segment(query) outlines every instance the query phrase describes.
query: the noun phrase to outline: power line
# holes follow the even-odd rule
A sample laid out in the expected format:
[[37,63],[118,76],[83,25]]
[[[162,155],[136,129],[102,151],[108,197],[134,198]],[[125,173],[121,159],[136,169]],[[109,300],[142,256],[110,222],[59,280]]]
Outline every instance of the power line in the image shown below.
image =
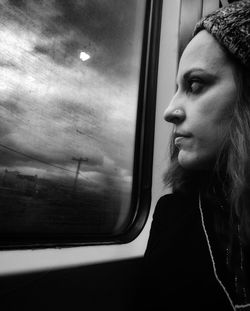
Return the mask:
[[4,148],[10,151],[21,155],[25,157],[42,163],[53,167],[67,171],[74,174],[76,173],[73,171],[60,166],[55,165],[43,160],[35,158],[36,157],[31,156],[21,152],[14,149],[1,144],[0,143],[0,147]]
[[84,180],[85,178],[85,181],[92,181],[91,178],[84,176],[80,171],[79,174]]

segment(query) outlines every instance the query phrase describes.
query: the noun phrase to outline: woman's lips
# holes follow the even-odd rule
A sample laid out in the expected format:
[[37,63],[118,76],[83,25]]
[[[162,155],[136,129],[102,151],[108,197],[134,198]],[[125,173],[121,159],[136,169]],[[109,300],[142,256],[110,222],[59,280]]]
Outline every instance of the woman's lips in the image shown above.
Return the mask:
[[176,146],[178,146],[182,143],[185,138],[186,140],[186,137],[180,136],[179,136],[175,138],[174,142]]
[[174,142],[177,147],[184,143],[187,140],[191,138],[191,135],[183,134],[179,133],[175,133],[175,137]]

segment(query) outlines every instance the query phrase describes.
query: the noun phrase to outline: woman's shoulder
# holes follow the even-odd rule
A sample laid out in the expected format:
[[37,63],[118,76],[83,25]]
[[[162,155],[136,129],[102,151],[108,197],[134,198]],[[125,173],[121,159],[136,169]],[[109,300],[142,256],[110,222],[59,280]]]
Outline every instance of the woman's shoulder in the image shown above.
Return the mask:
[[197,241],[195,240],[197,236],[202,236],[201,231],[202,230],[198,205],[198,198],[184,195],[177,193],[165,195],[158,200],[153,216],[147,248],[145,253],[145,257],[150,258],[157,253],[166,254],[173,251],[177,254],[180,250],[196,243]]
[[185,217],[192,214],[197,210],[198,202],[198,196],[196,195],[186,195],[179,193],[172,193],[161,196],[156,205],[155,210],[153,215],[153,219],[155,220],[159,218],[161,219],[170,216],[174,217],[172,216],[178,217],[178,219]]

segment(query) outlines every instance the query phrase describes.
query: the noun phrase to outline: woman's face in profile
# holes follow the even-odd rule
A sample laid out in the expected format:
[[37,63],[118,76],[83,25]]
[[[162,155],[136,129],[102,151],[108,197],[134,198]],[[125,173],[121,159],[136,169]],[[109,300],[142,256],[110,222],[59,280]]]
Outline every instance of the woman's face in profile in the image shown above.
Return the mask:
[[236,98],[236,86],[234,76],[234,67],[215,39],[207,31],[203,30],[196,35],[190,42],[184,51],[180,60],[177,78],[177,91],[166,110],[164,115],[165,120],[174,124],[175,140],[175,145],[179,149],[178,158],[179,164],[186,169],[209,169],[213,163],[223,142],[229,123],[231,109],[235,102]]

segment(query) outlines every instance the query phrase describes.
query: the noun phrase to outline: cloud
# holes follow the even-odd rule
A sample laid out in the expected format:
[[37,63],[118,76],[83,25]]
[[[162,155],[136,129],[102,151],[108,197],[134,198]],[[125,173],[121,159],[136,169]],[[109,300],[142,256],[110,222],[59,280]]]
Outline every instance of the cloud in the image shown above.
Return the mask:
[[[138,90],[139,63],[134,64],[130,57],[132,35],[133,31],[134,1],[57,1],[6,1],[0,4],[0,17],[2,21],[0,28],[0,74],[2,78],[0,82],[0,143],[1,165],[5,166],[45,172],[52,171],[55,176],[64,172],[55,166],[63,167],[69,171],[75,171],[77,164],[71,158],[88,158],[88,162],[82,164],[83,171],[93,171],[103,174],[113,174],[114,170],[131,172],[133,163],[133,152]],[[83,63],[78,56],[82,48],[91,51],[91,60]],[[141,57],[138,49],[137,58]]]
[[34,52],[48,55],[52,59],[59,64],[66,65],[71,65],[70,59],[78,54],[83,50],[92,56],[89,62],[89,66],[94,68],[100,72],[112,75],[119,75],[121,78],[129,75],[130,67],[134,65],[134,46],[138,39],[137,29],[135,26],[137,1],[131,0],[108,0],[76,1],[60,0],[42,1],[28,0],[24,1],[10,0],[0,4],[1,12],[1,18],[7,21],[18,28],[35,33],[39,35],[39,39],[34,47]]

